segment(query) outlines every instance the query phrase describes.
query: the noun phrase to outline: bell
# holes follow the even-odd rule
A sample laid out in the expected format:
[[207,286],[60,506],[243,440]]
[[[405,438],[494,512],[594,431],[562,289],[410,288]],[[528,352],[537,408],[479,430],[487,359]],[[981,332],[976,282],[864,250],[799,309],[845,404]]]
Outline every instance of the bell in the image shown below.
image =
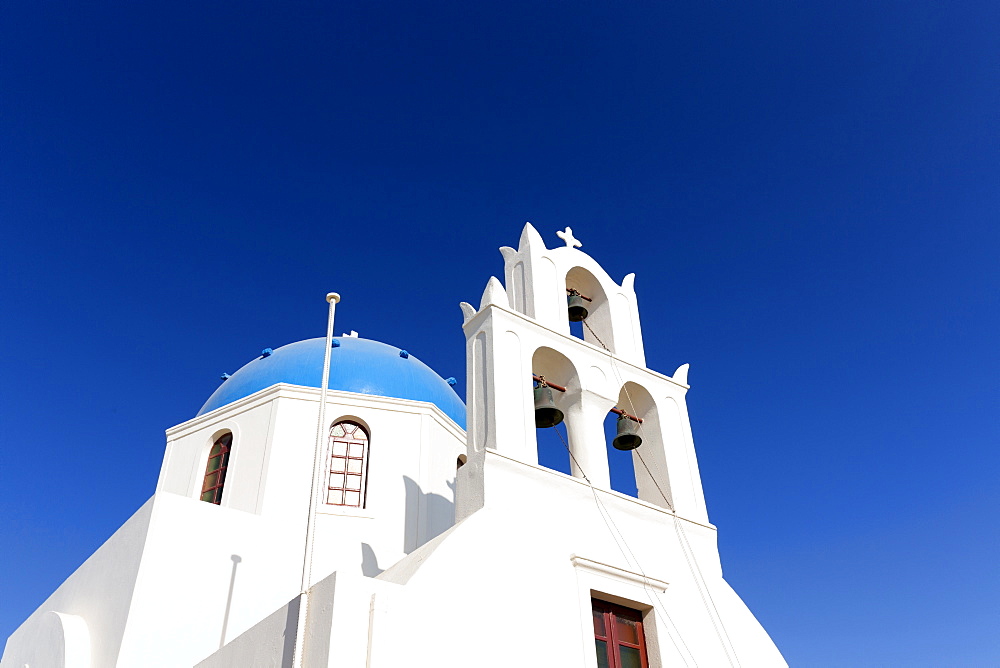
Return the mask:
[[617,422],[617,434],[612,443],[615,449],[626,451],[638,448],[642,444],[642,439],[638,433],[639,423],[623,415],[619,415]]
[[567,296],[568,304],[568,319],[572,322],[580,322],[586,319],[589,314],[584,298],[578,294],[570,294]]
[[563,421],[564,415],[562,411],[555,405],[551,388],[547,386],[543,385],[534,388],[535,423],[537,428],[546,428],[553,427]]

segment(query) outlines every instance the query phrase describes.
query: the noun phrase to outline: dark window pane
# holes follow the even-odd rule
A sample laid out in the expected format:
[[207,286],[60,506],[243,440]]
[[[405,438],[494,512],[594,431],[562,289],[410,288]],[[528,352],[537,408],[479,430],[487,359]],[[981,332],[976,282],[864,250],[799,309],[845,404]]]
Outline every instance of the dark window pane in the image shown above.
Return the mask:
[[607,637],[605,621],[605,615],[601,612],[594,609],[593,613],[594,631],[596,636]]
[[615,616],[616,624],[616,632],[618,640],[629,643],[638,644],[638,635],[636,627],[636,622],[632,620],[623,618],[617,615]]
[[621,668],[642,668],[640,650],[635,648],[619,646],[620,653],[619,655],[621,660],[620,663]]
[[232,433],[225,433],[213,443],[206,466],[200,499],[207,502],[219,504],[221,499],[229,457],[229,453],[232,442]]
[[606,641],[596,640],[596,644],[597,662],[598,668],[609,668],[609,663],[607,647]]

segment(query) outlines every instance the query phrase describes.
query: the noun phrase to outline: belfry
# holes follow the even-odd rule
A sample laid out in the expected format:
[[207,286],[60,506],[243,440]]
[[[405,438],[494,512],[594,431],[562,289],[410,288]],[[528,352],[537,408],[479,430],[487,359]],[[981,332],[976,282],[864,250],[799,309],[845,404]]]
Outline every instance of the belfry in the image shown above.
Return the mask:
[[[478,307],[463,302],[468,387],[464,404],[447,381],[406,350],[353,335],[333,337],[333,294],[328,335],[269,349],[224,380],[195,417],[170,429],[154,495],[35,611],[6,642],[1,668],[120,668],[285,666],[383,668],[402,666],[580,666],[586,668],[646,668],[664,666],[786,666],[783,657],[751,612],[723,578],[715,527],[709,522],[686,404],[687,364],[668,376],[647,368],[633,273],[618,283],[585,252],[569,227],[557,233],[563,244],[552,248],[526,223],[517,248],[502,247],[504,281],[490,277]],[[538,432],[555,428],[569,453],[569,474],[540,465]],[[637,492],[635,497],[612,489],[608,454],[632,460]],[[610,413],[617,429],[610,445],[603,430]]]

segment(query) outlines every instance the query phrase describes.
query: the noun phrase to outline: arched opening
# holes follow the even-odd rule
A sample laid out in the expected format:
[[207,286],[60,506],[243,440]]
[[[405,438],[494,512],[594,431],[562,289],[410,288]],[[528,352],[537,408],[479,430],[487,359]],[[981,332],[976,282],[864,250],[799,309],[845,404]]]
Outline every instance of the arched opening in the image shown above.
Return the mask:
[[[614,434],[608,440],[610,450],[615,450],[615,459],[610,462],[613,477],[615,468],[625,468],[627,459],[631,458],[633,476],[634,492],[619,491],[631,494],[644,501],[673,510],[673,504],[663,440],[661,420],[653,396],[642,386],[631,381],[625,383],[620,389],[617,407],[625,412],[642,420],[635,431],[643,442],[639,447],[629,452],[616,451],[611,445]],[[612,429],[617,430],[617,415],[611,414],[614,419]],[[624,473],[619,473],[620,477],[624,478]]]
[[609,301],[601,284],[591,272],[581,267],[574,267],[567,272],[565,283],[568,300],[575,295],[579,295],[583,300],[580,304],[587,310],[587,317],[579,322],[570,322],[570,333],[594,345],[614,352],[615,348],[611,317],[611,309]]
[[609,468],[611,489],[626,495],[638,498],[638,493],[632,452],[617,449],[612,445],[617,433],[620,416],[613,412],[609,412],[603,422]]
[[326,497],[326,503],[330,505],[365,508],[369,453],[369,433],[360,423],[349,420],[341,420],[332,425],[329,438],[330,442]]
[[232,447],[233,437],[232,433],[227,431],[216,438],[209,453],[200,498],[203,501],[219,505],[221,501]]
[[[574,474],[572,470],[570,452],[572,445],[569,438],[567,420],[571,419],[571,407],[579,395],[579,384],[575,368],[568,358],[554,350],[546,347],[536,349],[532,357],[532,373],[547,382],[552,384],[551,397],[555,407],[563,414],[563,421],[552,427],[535,429],[536,445],[539,465],[570,475]],[[532,376],[524,380],[531,387],[533,396],[535,386],[540,385]],[[561,392],[556,386],[566,389]]]
[[456,471],[467,463],[467,455],[463,454],[458,455],[456,463]]

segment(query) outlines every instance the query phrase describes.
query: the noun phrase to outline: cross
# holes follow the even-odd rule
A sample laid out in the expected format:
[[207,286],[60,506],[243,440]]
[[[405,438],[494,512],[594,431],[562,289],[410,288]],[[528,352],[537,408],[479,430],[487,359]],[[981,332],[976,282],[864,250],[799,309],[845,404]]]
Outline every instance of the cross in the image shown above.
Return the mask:
[[556,235],[565,241],[567,247],[581,247],[582,243],[573,236],[572,228],[566,226],[565,231],[557,231]]

